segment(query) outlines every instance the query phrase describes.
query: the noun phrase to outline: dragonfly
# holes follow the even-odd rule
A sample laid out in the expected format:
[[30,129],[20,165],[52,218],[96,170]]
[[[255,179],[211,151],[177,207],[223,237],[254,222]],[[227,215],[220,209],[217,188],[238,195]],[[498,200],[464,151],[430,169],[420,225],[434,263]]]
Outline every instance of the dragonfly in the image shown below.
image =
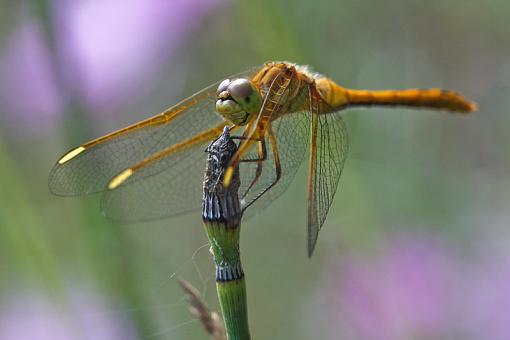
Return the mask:
[[65,153],[56,163],[49,174],[49,188],[56,195],[69,196],[102,193],[101,208],[106,217],[123,222],[134,222],[165,218],[197,210],[201,208],[204,161],[204,149],[223,132],[225,126],[240,137],[239,148],[231,159],[224,178],[224,185],[229,186],[233,172],[238,166],[241,176],[240,201],[248,214],[260,212],[288,188],[304,158],[308,158],[308,172],[306,208],[307,214],[307,251],[311,256],[335,194],[348,152],[348,132],[342,116],[344,109],[361,106],[398,106],[439,110],[463,114],[477,110],[477,104],[458,93],[438,88],[391,90],[360,90],[346,88],[307,67],[288,62],[271,61],[213,84],[157,115],[85,143]]

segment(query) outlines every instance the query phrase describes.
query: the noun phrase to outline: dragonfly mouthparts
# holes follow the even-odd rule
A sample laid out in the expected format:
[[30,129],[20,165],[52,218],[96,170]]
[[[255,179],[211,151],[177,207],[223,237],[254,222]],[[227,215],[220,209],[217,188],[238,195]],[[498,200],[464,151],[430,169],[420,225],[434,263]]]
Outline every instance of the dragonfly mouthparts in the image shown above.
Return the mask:
[[222,100],[226,100],[230,99],[231,100],[233,99],[228,91],[223,91],[219,94],[218,94],[217,98]]

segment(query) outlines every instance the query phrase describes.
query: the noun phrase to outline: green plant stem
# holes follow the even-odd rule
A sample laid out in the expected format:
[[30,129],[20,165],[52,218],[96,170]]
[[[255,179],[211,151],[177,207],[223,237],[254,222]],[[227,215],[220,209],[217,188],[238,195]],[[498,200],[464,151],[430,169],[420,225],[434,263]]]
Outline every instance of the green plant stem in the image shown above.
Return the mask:
[[250,338],[248,322],[246,288],[245,279],[241,265],[239,249],[240,224],[235,228],[227,227],[226,223],[218,222],[206,222],[204,225],[211,244],[211,248],[216,266],[216,286],[222,314],[227,334],[229,340],[246,340]]
[[243,212],[241,208],[238,196],[238,192],[240,185],[240,179],[239,166],[234,169],[229,187],[225,187],[223,183],[225,171],[230,164],[230,160],[237,150],[237,145],[230,137],[228,128],[226,126],[222,135],[207,147],[208,157],[203,189],[203,204],[202,217],[207,235],[209,239],[216,267],[216,286],[228,340],[250,340],[248,323],[246,289],[245,279],[241,264],[239,247],[240,227]]

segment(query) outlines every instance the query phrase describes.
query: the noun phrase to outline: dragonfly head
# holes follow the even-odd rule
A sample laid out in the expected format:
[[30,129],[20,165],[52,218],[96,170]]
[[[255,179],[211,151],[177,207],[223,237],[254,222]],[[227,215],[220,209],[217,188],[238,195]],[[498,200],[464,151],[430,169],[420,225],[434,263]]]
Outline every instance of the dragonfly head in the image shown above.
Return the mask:
[[226,79],[219,84],[216,95],[216,110],[222,117],[236,125],[244,125],[248,123],[253,115],[259,112],[262,105],[262,97],[257,87],[250,81],[243,78],[237,79]]

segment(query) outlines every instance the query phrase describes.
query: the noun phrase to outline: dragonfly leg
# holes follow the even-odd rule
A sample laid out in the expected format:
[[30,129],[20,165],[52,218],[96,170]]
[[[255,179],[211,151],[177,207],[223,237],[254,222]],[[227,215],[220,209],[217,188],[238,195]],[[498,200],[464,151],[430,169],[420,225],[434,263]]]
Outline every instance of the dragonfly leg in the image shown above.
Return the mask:
[[258,180],[260,177],[262,173],[263,167],[262,168],[263,163],[267,158],[267,153],[266,144],[264,139],[256,141],[258,142],[258,146],[257,150],[258,154],[258,158],[256,159],[241,159],[241,162],[257,162],[257,166],[255,176],[249,186],[244,193],[240,199],[244,199],[248,193]]
[[276,138],[272,130],[272,128],[270,124],[268,128],[269,138],[273,152],[275,164],[275,169],[276,177],[272,184],[265,189],[261,194],[261,195],[272,188],[278,182],[281,177],[282,172],[281,167],[281,163],[279,154],[277,146]]
[[[256,158],[244,158],[240,159],[240,162],[258,162],[265,161],[267,158],[267,154],[265,141],[262,139],[251,139],[259,143],[258,150],[258,157]],[[249,139],[249,138],[241,136],[233,136],[230,138],[234,139],[238,139],[242,140]]]
[[[251,183],[242,196],[241,199],[244,199],[253,186],[259,179],[262,173],[263,167],[262,168],[263,163],[267,158],[267,150],[265,140],[264,138],[260,139],[254,139],[258,145],[257,149],[258,157],[251,159],[249,158],[241,159],[240,162],[248,163],[253,162],[257,162],[257,166],[255,176]],[[231,139],[237,139],[242,140],[249,139],[249,137],[243,136],[232,136]]]
[[[272,147],[275,164],[275,172],[276,176],[274,181],[261,192],[243,208],[243,210],[247,208],[252,204],[260,197],[268,191],[277,184],[281,177],[282,172],[281,167],[281,163],[277,146],[276,138],[272,130],[271,125],[268,125],[268,137]],[[255,183],[251,183],[250,188]],[[243,198],[249,190],[249,188],[245,194]]]

